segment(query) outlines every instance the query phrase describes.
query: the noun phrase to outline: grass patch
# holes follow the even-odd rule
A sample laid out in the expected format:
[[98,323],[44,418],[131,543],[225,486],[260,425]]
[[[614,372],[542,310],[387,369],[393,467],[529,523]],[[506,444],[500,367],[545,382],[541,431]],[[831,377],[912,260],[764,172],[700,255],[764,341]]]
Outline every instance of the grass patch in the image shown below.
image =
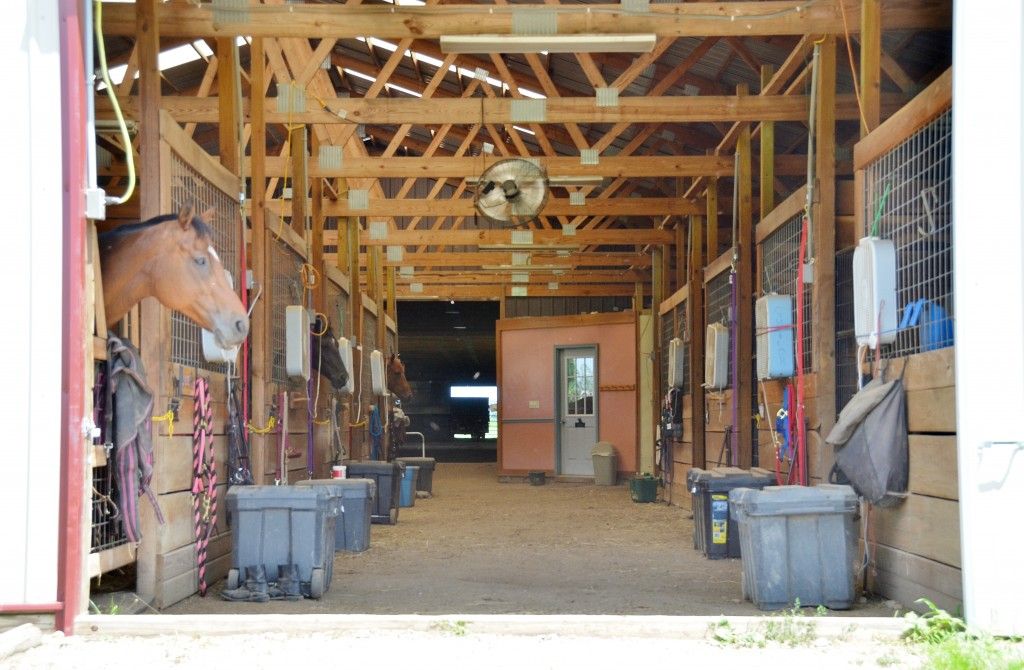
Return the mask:
[[709,625],[708,635],[714,642],[727,646],[764,648],[770,643],[792,647],[807,646],[813,643],[817,638],[817,625],[816,618],[827,614],[827,609],[821,606],[815,609],[815,616],[805,616],[798,599],[792,608],[764,618],[754,626],[744,631],[736,630],[727,619],[722,619]]
[[433,629],[443,633],[460,637],[464,636],[468,633],[467,622],[463,620],[459,620],[457,621],[443,621],[435,623],[432,627]]
[[971,630],[962,619],[939,608],[930,600],[923,598],[916,601],[926,606],[927,610],[924,614],[908,613],[905,618],[911,626],[902,634],[905,641],[918,647],[918,651],[926,658],[928,667],[934,670],[1024,670],[1024,657],[1019,639],[1011,640],[999,639],[981,632]]

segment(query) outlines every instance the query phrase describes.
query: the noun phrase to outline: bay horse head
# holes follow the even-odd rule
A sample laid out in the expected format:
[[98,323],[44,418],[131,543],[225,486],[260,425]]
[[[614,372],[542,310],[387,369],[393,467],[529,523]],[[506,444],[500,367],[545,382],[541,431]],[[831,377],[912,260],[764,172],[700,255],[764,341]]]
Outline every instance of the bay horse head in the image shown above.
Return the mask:
[[328,379],[335,391],[339,392],[343,390],[349,378],[349,374],[341,358],[337,342],[330,325],[323,315],[318,314],[310,328],[311,362],[312,369],[317,370]]
[[403,400],[408,400],[413,396],[413,392],[405,375],[405,366],[400,360],[398,354],[392,353],[388,361],[386,369],[387,383],[388,390],[396,395]]
[[123,318],[129,309],[145,297],[155,297],[166,307],[179,311],[213,334],[219,346],[229,348],[240,344],[246,337],[249,327],[248,316],[238,296],[230,285],[227,273],[212,244],[212,229],[202,220],[213,216],[212,208],[199,217],[194,215],[191,206],[185,206],[175,215],[162,215],[141,223],[117,228],[100,236],[105,309],[108,323],[112,324]]

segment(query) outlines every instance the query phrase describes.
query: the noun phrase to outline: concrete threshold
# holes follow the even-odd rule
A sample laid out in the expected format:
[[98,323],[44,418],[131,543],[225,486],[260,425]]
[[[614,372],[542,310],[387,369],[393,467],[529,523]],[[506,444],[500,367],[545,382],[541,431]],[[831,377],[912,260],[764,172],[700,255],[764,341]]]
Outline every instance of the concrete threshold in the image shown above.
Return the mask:
[[[89,615],[76,618],[75,634],[150,636],[177,634],[218,635],[235,635],[269,632],[298,634],[324,632],[343,634],[394,632],[447,633],[456,625],[467,634],[509,636],[551,636],[599,638],[685,639],[698,640],[706,638],[711,625],[726,621],[736,631],[753,630],[759,625],[783,615],[745,616],[485,615],[478,614],[420,615],[303,614],[134,615]],[[814,623],[818,638],[846,641],[860,640],[897,639],[906,628],[906,621],[895,617],[833,617],[808,614],[795,619]]]

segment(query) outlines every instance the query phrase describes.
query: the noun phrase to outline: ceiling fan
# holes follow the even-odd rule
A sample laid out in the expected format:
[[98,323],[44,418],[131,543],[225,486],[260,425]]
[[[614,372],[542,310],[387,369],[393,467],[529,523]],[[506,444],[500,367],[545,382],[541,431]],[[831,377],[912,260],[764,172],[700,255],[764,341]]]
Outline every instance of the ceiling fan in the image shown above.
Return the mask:
[[499,161],[487,168],[477,181],[477,188],[474,197],[474,204],[477,211],[488,220],[502,225],[523,226],[538,217],[546,202],[550,191],[548,178],[545,170],[533,161],[519,158],[511,158]]

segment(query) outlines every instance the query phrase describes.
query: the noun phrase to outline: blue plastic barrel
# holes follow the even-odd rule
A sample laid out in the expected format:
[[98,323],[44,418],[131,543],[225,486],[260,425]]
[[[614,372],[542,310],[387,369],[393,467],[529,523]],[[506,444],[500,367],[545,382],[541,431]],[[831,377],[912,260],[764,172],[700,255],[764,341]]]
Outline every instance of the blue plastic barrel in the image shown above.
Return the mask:
[[416,497],[416,485],[418,476],[419,466],[406,465],[401,482],[400,503],[400,507],[410,507],[414,506]]

